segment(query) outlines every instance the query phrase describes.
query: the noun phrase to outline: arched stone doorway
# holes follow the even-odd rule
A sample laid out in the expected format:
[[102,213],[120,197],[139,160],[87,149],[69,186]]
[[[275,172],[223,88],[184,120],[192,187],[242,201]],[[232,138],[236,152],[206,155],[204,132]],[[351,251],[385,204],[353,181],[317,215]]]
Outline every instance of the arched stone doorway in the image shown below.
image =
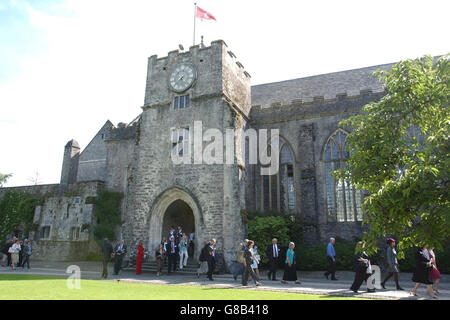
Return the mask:
[[163,221],[162,236],[168,236],[171,225],[176,231],[178,226],[182,226],[183,232],[187,234],[188,239],[191,232],[195,232],[195,219],[191,209],[187,203],[182,200],[176,200],[171,203],[164,214]]
[[[199,244],[204,243],[203,234],[203,216],[197,201],[187,190],[175,187],[166,190],[159,195],[153,203],[150,211],[149,228],[149,247],[151,251],[155,250],[160,243],[163,236],[167,236],[171,225],[177,226],[181,224],[187,236],[193,230],[195,233],[195,247],[194,258],[197,259],[199,252]],[[154,259],[153,254],[150,258]]]

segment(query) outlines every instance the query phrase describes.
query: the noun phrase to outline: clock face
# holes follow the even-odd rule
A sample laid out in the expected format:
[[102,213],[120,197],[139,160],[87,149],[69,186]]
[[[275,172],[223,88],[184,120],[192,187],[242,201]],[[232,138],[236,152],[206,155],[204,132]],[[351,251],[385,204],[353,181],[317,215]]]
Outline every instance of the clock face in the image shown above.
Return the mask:
[[197,76],[197,72],[195,66],[190,63],[183,63],[178,65],[177,65],[170,76],[169,81],[169,85],[170,89],[178,93],[184,92],[188,89],[193,85],[195,81]]

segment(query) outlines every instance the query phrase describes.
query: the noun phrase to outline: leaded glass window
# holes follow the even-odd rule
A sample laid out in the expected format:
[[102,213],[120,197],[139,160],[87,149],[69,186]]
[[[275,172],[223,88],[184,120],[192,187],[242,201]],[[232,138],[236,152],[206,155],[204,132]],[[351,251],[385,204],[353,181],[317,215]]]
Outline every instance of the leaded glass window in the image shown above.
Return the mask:
[[[279,157],[279,170],[277,174],[273,175],[265,175],[261,176],[261,196],[260,207],[261,211],[268,210],[275,210],[281,212],[287,212],[295,209],[295,199],[294,176],[294,163],[292,151],[286,143],[281,140],[278,147]],[[269,155],[271,151],[269,145]]]
[[190,95],[188,94],[189,95],[176,96],[174,97],[173,104],[174,109],[178,109],[189,108],[190,106]]
[[362,198],[361,191],[356,190],[347,179],[341,180],[336,180],[332,174],[333,171],[345,168],[345,163],[349,156],[349,152],[346,145],[347,134],[343,129],[339,129],[329,137],[325,148],[323,157],[325,172],[326,212],[327,210],[328,221],[333,222],[344,222],[363,221],[362,205]]
[[180,156],[189,155],[189,128],[175,128],[177,129],[172,129],[172,134],[171,138],[172,142],[172,155],[176,155]]

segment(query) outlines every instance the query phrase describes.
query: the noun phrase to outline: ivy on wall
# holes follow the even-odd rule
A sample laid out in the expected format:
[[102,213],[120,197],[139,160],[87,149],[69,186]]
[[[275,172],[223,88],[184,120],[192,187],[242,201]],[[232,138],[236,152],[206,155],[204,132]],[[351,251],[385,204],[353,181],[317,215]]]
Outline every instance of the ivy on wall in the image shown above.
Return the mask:
[[86,203],[95,205],[93,211],[95,223],[93,231],[95,240],[100,244],[105,237],[112,241],[116,240],[115,232],[116,228],[122,225],[121,216],[121,202],[123,198],[123,193],[110,191],[103,189],[99,191],[99,192],[97,197],[89,197],[86,199]]
[[7,236],[19,228],[21,229],[24,235],[28,235],[28,232],[33,230],[33,219],[36,206],[42,204],[42,196],[30,195],[20,191],[11,190],[6,192],[4,196],[0,201],[0,239],[1,241],[5,240]]

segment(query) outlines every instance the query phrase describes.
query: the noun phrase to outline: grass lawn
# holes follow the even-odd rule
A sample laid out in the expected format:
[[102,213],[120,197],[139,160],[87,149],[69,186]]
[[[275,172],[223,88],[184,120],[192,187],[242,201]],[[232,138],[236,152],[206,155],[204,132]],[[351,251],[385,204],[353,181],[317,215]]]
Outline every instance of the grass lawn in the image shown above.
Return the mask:
[[322,295],[315,295],[280,292],[260,291],[240,289],[228,289],[194,286],[162,285],[140,284],[95,280],[81,280],[81,289],[67,289],[66,278],[32,275],[4,275],[0,276],[0,300],[26,299],[35,300],[155,300],[258,300],[353,300],[358,298],[351,298]]

